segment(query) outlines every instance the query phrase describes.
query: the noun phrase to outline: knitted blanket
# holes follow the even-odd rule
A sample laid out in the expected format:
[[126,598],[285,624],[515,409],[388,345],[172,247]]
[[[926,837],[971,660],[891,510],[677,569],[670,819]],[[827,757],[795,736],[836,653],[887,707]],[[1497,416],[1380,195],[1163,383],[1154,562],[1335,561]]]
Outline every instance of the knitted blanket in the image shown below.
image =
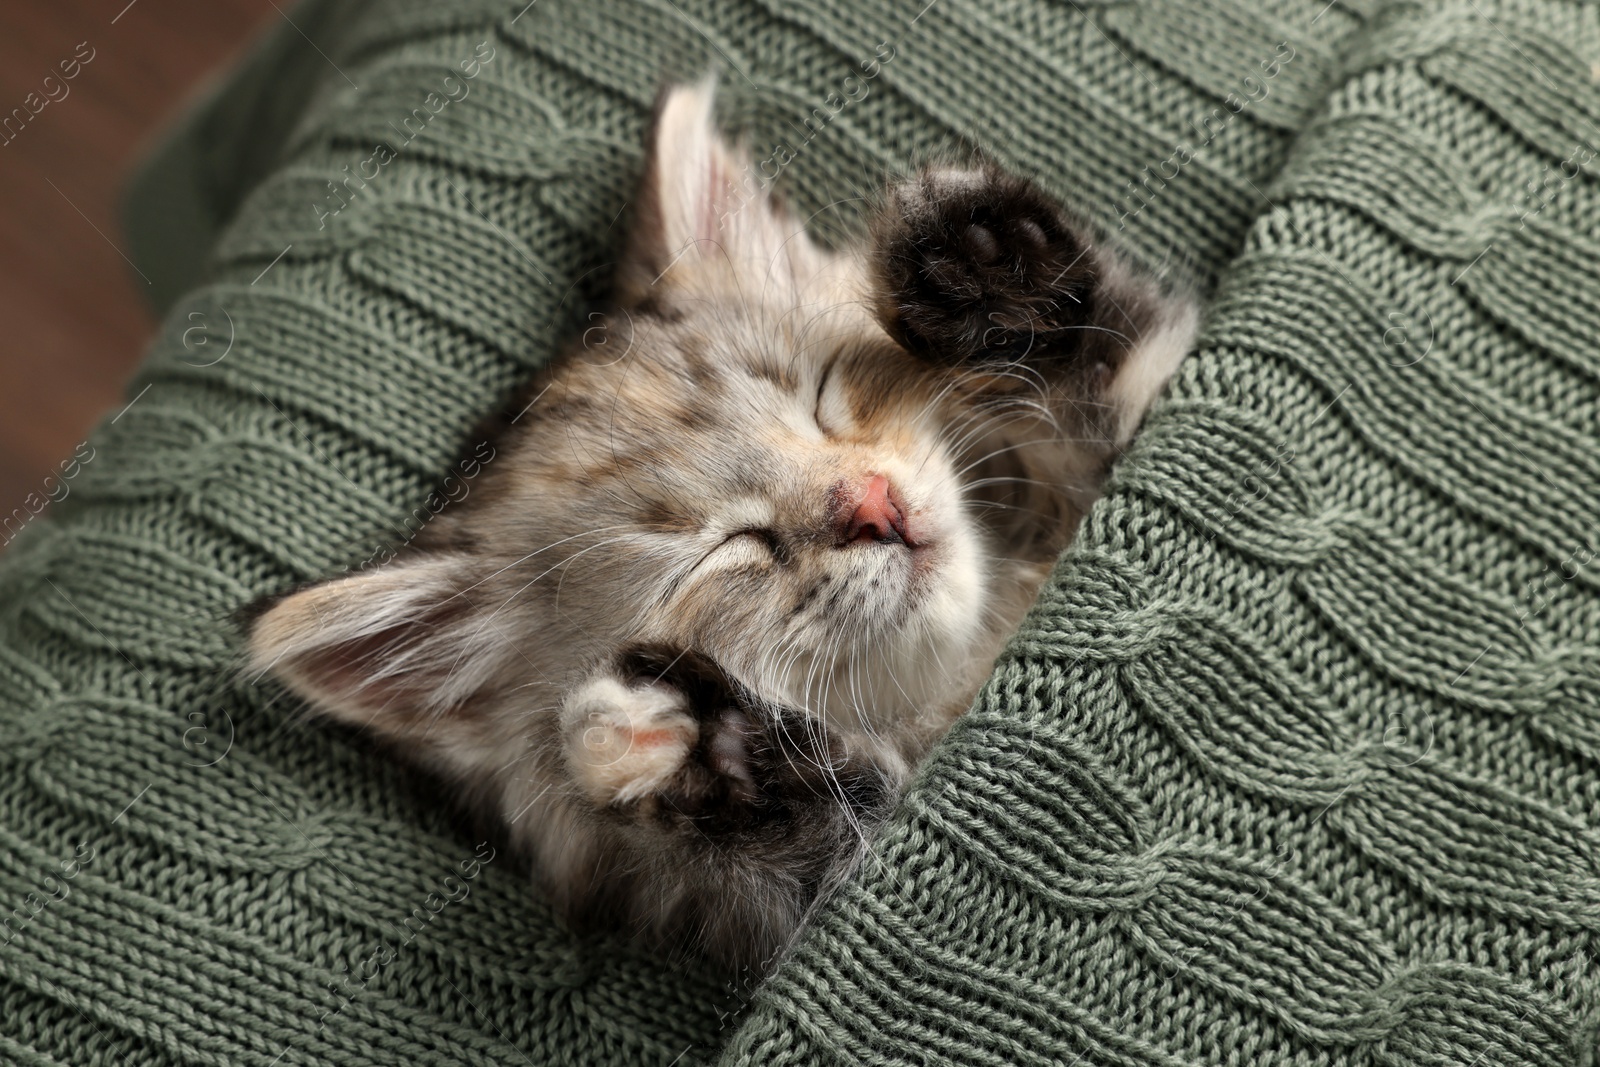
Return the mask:
[[[201,285],[178,296],[121,408],[6,526],[0,600],[0,1062],[36,1065],[547,1064],[1552,1065],[1600,1062],[1600,234],[1598,28],[1591,8],[1558,0],[1428,0],[1384,6],[1347,0],[372,0],[332,31],[312,6],[292,13],[318,49],[291,80],[253,67],[254,93],[299,99],[285,128],[198,118],[214,216],[229,216]],[[427,521],[468,430],[575,330],[604,285],[657,85],[719,68],[726,125],[743,132],[824,238],[855,232],[857,198],[890,170],[964,140],[1087,208],[1150,262],[1185,261],[1213,288],[1202,340],[969,713],[929,763],[858,877],[832,899],[792,955],[759,990],[661,961],[619,939],[568,934],[508,859],[450,815],[430,782],[238,672],[238,609],[259,596],[375,558]]]

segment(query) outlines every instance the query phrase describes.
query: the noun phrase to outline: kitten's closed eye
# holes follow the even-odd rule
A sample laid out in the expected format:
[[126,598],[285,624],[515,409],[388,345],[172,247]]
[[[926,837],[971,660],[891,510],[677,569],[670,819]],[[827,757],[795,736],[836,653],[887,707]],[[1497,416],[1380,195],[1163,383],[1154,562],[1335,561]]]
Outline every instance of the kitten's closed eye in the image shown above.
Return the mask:
[[837,386],[830,391],[829,384],[834,382],[834,363],[830,362],[823,370],[819,379],[812,418],[817,427],[826,435],[845,431],[850,426],[848,400]]
[[763,528],[748,528],[732,532],[724,539],[719,547],[723,548],[748,549],[763,552],[775,562],[782,563],[786,561],[788,553],[779,535],[772,530]]
[[529,857],[541,888],[572,921],[606,922],[740,966],[765,964],[827,888],[846,876],[914,765],[968,703],[1194,331],[1193,306],[1137,270],[1044,190],[995,168],[930,168],[887,189],[870,245],[825,251],[790,213],[738,187],[749,162],[714,133],[710,85],[669,91],[659,107],[610,324],[632,340],[619,358],[589,359],[577,345],[530,384],[532,402],[473,495],[441,514],[406,552],[381,569],[300,590],[265,613],[252,630],[252,657],[325,715],[367,727],[486,803]]

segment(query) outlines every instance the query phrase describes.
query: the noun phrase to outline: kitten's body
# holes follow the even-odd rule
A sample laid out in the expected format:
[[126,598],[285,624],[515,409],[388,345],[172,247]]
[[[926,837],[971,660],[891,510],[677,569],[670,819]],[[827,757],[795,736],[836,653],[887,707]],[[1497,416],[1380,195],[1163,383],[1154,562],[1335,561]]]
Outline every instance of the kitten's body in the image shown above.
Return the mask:
[[631,245],[618,275],[617,311],[533,382],[533,406],[503,440],[476,493],[440,517],[408,553],[374,573],[309,587],[269,609],[251,635],[254,658],[327,715],[367,726],[470,791],[531,851],[542,882],[571,916],[607,915],[735,964],[763,962],[785,942],[820,891],[847,870],[917,762],[967,704],[1157,391],[1189,346],[1194,309],[1128,268],[1041,192],[993,170],[932,170],[892,188],[869,247],[827,252],[773,202],[734,195],[744,160],[714,135],[709,85],[668,93],[659,112]]

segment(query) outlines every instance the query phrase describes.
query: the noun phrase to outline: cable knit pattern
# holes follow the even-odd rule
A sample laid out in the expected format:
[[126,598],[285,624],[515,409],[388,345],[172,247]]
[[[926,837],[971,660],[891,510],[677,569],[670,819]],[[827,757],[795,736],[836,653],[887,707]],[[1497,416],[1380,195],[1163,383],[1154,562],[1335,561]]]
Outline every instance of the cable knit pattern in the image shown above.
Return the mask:
[[[25,530],[0,560],[0,1060],[22,1064],[1139,1065],[1596,1065],[1600,1054],[1600,323],[1599,24],[1588,7],[1549,0],[1371,1],[868,0],[375,0],[323,40],[322,86],[214,249],[209,282],[173,306],[123,409],[98,428],[62,502]],[[1185,262],[1213,290],[1199,353],[1186,364],[967,716],[927,766],[868,861],[759,991],[559,927],[515,866],[441,809],[437,787],[238,673],[238,610],[256,598],[372,559],[405,535],[474,424],[582,325],[619,239],[649,105],[661,80],[720,69],[723,118],[761,157],[790,144],[778,185],[827,240],[858,232],[859,203],[885,172],[967,140],[1089,210],[1149,262]]]

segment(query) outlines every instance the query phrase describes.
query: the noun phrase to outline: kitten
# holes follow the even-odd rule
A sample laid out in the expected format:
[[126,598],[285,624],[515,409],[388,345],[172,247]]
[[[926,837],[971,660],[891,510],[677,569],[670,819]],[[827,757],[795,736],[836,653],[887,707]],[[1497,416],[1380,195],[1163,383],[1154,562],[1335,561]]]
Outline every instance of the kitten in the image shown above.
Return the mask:
[[417,542],[380,569],[303,588],[270,606],[252,625],[251,659],[325,716],[366,727],[406,757],[447,777],[530,854],[547,894],[572,922],[620,922],[653,941],[706,954],[729,967],[763,967],[788,941],[814,900],[849,871],[919,761],[972,698],[1156,394],[1191,345],[1195,306],[1128,264],[1038,187],[991,167],[930,169],[890,187],[865,245],[827,251],[772,197],[742,195],[750,164],[714,131],[710,82],[662,95],[603,346],[574,345],[532,382],[530,412],[506,433],[473,494],[431,522]]

